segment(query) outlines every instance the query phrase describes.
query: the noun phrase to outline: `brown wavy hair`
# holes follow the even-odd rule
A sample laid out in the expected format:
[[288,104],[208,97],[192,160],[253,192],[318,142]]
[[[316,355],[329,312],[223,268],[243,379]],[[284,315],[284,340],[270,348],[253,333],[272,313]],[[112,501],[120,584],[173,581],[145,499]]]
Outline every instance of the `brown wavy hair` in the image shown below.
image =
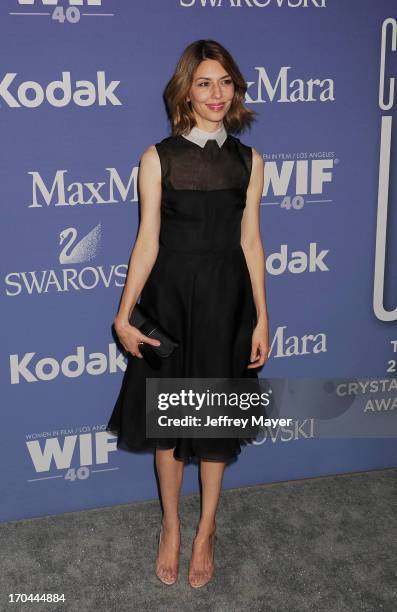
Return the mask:
[[166,85],[164,96],[173,136],[188,133],[196,124],[191,105],[186,99],[189,94],[195,72],[201,62],[207,59],[215,60],[219,62],[232,79],[234,84],[234,96],[230,107],[223,120],[227,132],[239,133],[251,126],[252,121],[256,120],[256,112],[246,108],[243,104],[245,94],[247,90],[246,81],[232,56],[221,44],[213,40],[205,40],[201,39],[194,42],[187,46],[180,57],[173,75]]

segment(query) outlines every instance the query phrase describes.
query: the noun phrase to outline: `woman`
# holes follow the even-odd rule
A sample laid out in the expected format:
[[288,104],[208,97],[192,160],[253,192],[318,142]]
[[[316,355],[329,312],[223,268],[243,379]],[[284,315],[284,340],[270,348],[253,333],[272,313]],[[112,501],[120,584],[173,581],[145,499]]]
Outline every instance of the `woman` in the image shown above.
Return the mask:
[[[201,587],[210,580],[214,570],[215,520],[225,465],[240,453],[242,438],[153,439],[145,437],[145,377],[257,377],[257,369],[263,366],[268,357],[269,347],[268,319],[264,284],[265,260],[260,234],[259,209],[263,186],[263,159],[256,150],[244,144],[229,132],[240,132],[252,123],[254,112],[243,107],[246,84],[234,60],[224,47],[212,40],[199,40],[186,47],[166,88],[165,96],[172,126],[172,135],[145,150],[141,159],[139,178],[141,223],[132,253],[124,291],[114,325],[122,345],[130,354],[119,397],[108,425],[108,431],[118,434],[118,447],[134,451],[151,447],[155,448],[163,511],[156,567],[157,577],[166,584],[172,584],[177,580],[180,548],[180,523],[178,503],[185,462],[198,458],[202,483],[202,510],[193,544],[189,570],[189,581],[192,587]],[[173,354],[163,360],[161,374],[154,372],[144,358],[139,347],[144,342],[155,346],[160,343],[128,323],[128,316],[141,294],[140,304],[165,330],[181,343]]]

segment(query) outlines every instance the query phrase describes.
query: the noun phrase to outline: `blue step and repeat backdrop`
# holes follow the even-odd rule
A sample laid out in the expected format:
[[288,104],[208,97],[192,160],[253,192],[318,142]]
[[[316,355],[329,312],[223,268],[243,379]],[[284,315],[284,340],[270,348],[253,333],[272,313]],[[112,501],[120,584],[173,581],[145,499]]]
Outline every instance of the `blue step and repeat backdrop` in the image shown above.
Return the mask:
[[[261,228],[267,263],[266,283],[270,323],[271,354],[259,376],[273,379],[286,411],[300,407],[292,426],[263,432],[225,472],[225,488],[396,466],[397,242],[395,143],[397,5],[392,0],[4,0],[0,4],[1,298],[1,376],[2,380],[1,521],[8,521],[158,497],[151,453],[133,454],[116,449],[115,438],[104,430],[119,390],[126,362],[112,331],[138,223],[137,170],[143,150],[169,134],[162,93],[185,46],[200,38],[216,39],[234,54],[247,82],[246,105],[259,113],[255,127],[239,138],[259,151],[265,159],[265,178],[261,212]],[[183,494],[198,491],[197,465],[186,467]]]

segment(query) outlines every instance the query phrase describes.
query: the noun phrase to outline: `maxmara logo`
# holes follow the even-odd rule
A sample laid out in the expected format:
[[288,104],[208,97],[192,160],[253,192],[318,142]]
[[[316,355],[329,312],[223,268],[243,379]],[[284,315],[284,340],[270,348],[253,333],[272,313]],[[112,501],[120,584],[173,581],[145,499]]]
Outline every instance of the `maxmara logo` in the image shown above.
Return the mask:
[[102,205],[128,201],[133,202],[138,201],[137,184],[138,167],[134,167],[124,181],[115,168],[105,168],[109,176],[103,177],[107,180],[99,182],[77,182],[68,178],[66,170],[58,170],[52,179],[46,183],[38,171],[27,172],[32,176],[32,202],[28,208],[38,208],[54,206],[58,207],[97,204]]
[[304,102],[331,102],[335,101],[334,88],[334,83],[333,79],[327,78],[311,78],[307,79],[297,78],[290,74],[291,66],[282,66],[274,79],[270,78],[265,68],[261,66],[254,69],[258,71],[258,78],[253,81],[247,81],[248,90],[244,100],[248,103],[260,103],[277,101],[281,103]]
[[253,8],[266,8],[270,7],[283,8],[326,8],[326,0],[179,0],[181,6],[185,8],[200,6],[204,8],[206,7],[215,8],[223,7],[234,8],[240,8],[244,7]]
[[68,227],[61,231],[59,237],[59,244],[62,248],[59,254],[59,264],[69,266],[64,268],[14,272],[7,274],[5,278],[6,296],[13,297],[25,294],[40,294],[87,290],[93,290],[100,286],[107,288],[113,286],[120,287],[124,286],[127,269],[127,264],[92,265],[80,267],[71,267],[71,264],[81,264],[92,260],[96,258],[101,247],[101,225],[100,223],[80,239],[76,227]]
[[0,83],[0,104],[5,104],[11,108],[36,108],[46,103],[54,107],[61,108],[73,104],[82,107],[114,105],[118,106],[123,104],[114,92],[121,82],[113,80],[107,83],[105,71],[97,71],[95,81],[83,80],[73,81],[69,71],[63,71],[61,80],[55,80],[45,84],[41,84],[35,81],[19,81],[17,73],[6,73]]

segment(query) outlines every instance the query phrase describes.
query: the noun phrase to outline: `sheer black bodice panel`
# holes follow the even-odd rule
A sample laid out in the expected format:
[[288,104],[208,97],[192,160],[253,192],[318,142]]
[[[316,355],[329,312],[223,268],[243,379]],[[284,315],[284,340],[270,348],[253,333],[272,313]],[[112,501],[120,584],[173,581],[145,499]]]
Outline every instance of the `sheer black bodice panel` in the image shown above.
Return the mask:
[[162,201],[160,245],[173,249],[219,249],[240,246],[241,222],[251,170],[252,158],[252,150],[229,135],[220,149],[215,140],[208,140],[203,148],[181,136],[167,138],[155,145],[160,156],[162,175]]

